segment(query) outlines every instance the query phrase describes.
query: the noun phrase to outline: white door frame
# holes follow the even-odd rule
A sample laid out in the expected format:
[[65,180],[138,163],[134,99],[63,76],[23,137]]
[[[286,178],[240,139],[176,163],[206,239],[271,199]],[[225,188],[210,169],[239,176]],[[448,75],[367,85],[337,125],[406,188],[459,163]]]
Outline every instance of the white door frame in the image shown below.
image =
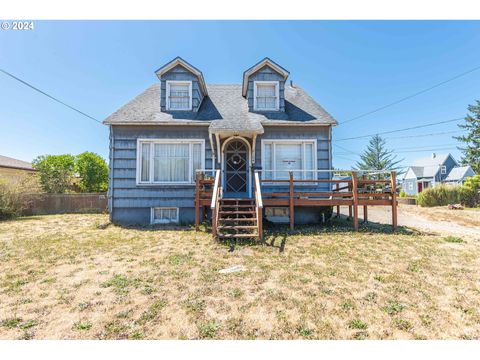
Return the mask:
[[224,141],[221,147],[221,165],[222,183],[223,191],[226,192],[226,187],[225,164],[225,148],[228,143],[233,140],[240,140],[244,142],[248,146],[247,155],[248,159],[247,164],[247,193],[250,199],[252,195],[251,186],[251,155],[252,151],[251,149],[251,145],[249,141],[243,137],[239,136],[231,136]]

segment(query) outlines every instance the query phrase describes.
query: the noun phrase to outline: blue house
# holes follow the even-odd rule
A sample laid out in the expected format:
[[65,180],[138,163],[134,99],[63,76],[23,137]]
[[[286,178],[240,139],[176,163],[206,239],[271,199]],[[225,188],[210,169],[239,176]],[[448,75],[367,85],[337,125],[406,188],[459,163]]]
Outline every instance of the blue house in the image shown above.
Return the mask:
[[[246,199],[254,198],[254,172],[259,171],[264,179],[287,179],[293,171],[296,177],[307,180],[319,176],[332,177],[327,173],[321,175],[315,170],[332,168],[332,126],[337,124],[336,120],[299,86],[287,81],[290,72],[267,57],[239,74],[239,84],[207,84],[201,71],[178,56],[157,70],[158,81],[108,117],[104,122],[110,129],[110,163],[109,204],[111,221],[122,224],[193,223],[195,219],[195,186],[197,173],[213,176],[219,169],[221,173],[221,185],[224,199]],[[289,209],[265,209],[264,215],[283,218]],[[309,219],[308,209],[303,209],[297,215],[304,220]]]
[[445,154],[439,155],[432,152],[431,156],[422,158],[416,159],[408,169],[403,178],[403,191],[409,195],[414,195],[419,193],[428,188],[434,187],[439,184],[462,184],[466,177],[476,175],[470,166],[459,166],[458,162],[453,158],[451,154]]

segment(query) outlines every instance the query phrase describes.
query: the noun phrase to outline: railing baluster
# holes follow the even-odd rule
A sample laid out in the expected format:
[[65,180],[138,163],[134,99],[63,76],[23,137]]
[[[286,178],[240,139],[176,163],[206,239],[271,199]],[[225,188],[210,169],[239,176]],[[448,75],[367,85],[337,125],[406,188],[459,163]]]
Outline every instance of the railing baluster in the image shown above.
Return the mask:
[[289,202],[290,222],[290,229],[293,230],[294,228],[294,190],[293,173],[291,170],[289,173]]

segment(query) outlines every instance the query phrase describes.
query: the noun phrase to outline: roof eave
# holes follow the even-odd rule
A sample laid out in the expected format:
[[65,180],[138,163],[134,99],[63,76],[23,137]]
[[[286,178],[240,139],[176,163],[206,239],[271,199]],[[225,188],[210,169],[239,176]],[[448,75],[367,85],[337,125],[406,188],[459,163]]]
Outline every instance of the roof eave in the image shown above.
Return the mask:
[[205,96],[208,96],[208,93],[205,81],[203,75],[203,73],[192,65],[187,62],[180,57],[177,57],[171,61],[163,66],[156,70],[155,73],[160,81],[162,75],[178,65],[182,66],[192,73],[198,77],[200,81],[200,85]]
[[289,75],[289,71],[288,71],[267,57],[262,60],[244,72],[242,87],[242,94],[245,98],[247,91],[248,78],[254,73],[262,68],[263,66],[268,65],[284,77],[284,81],[285,80],[287,79]]

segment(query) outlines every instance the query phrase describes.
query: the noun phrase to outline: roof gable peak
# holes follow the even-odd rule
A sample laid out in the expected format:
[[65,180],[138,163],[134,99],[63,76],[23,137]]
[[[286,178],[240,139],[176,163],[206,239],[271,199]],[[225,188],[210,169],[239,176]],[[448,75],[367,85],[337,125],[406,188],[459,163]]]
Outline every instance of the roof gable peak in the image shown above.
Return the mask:
[[289,77],[289,72],[281,66],[266,56],[265,58],[261,60],[251,67],[245,71],[243,75],[242,90],[242,95],[246,97],[247,90],[248,78],[253,74],[265,66],[268,66],[281,75],[285,80]]
[[198,77],[200,85],[205,96],[208,95],[206,84],[203,75],[201,71],[189,63],[179,56],[178,56],[173,59],[155,71],[155,73],[160,80],[161,76],[175,67],[179,65],[183,67]]

